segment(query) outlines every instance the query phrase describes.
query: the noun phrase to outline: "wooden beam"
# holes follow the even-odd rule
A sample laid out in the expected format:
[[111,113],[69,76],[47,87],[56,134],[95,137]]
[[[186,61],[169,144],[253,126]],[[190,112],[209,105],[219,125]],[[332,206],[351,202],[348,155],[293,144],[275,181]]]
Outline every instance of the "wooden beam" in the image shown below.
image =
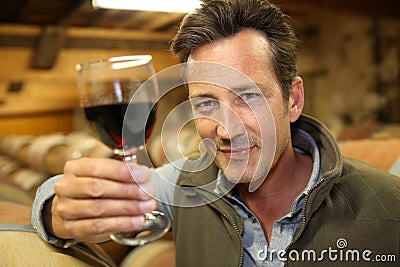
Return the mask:
[[400,19],[400,1],[396,0],[364,1],[366,0],[294,0],[270,0],[287,12],[292,14],[316,12],[327,12],[331,11],[372,17],[376,18],[379,17],[383,17],[396,19]]
[[72,48],[89,48],[112,49],[157,49],[166,50],[168,47],[168,43],[171,38],[171,34],[156,33],[152,33],[128,30],[117,29],[87,28],[69,27],[66,31],[64,36],[57,35],[59,32],[50,31],[41,37],[40,28],[36,26],[32,26],[4,24],[0,26],[0,46],[7,47],[7,46],[20,47],[34,47],[43,39],[51,39],[52,42],[44,42],[43,46],[53,45],[60,41],[57,37],[63,37],[65,41],[61,42],[61,47]]
[[32,68],[43,69],[48,69],[52,68],[56,61],[58,56],[59,52],[64,45],[63,45],[65,37],[65,27],[61,26],[54,26],[50,25],[45,27],[44,27],[39,39],[39,41],[34,51],[31,66]]
[[164,29],[174,24],[178,25],[181,20],[183,19],[184,15],[183,13],[177,13],[155,12],[148,11],[146,12],[135,12],[133,16],[132,15],[130,19],[128,18],[121,23],[117,23],[120,28],[132,28],[139,29],[152,34],[160,29]]
[[100,38],[121,39],[129,39],[151,41],[157,41],[162,42],[169,41],[172,37],[171,33],[152,33],[129,29],[123,29],[101,28],[95,27],[84,28],[82,27],[68,27],[68,36],[73,37],[96,37]]
[[83,1],[76,3],[76,5],[72,7],[71,8],[63,17],[61,17],[57,23],[59,25],[61,25],[66,26],[70,24],[70,20],[75,17],[79,15],[83,10],[91,9],[92,8],[91,3],[91,1],[89,1],[83,0]]

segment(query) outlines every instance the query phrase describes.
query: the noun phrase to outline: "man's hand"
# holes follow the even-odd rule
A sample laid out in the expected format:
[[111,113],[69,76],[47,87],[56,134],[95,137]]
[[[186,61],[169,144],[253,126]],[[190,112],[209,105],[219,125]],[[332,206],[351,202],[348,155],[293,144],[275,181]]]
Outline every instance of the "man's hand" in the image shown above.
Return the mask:
[[124,162],[108,159],[91,159],[85,158],[68,162],[64,169],[64,177],[54,186],[55,194],[51,207],[45,216],[52,217],[45,219],[47,230],[57,237],[65,239],[74,239],[78,241],[97,242],[108,240],[111,233],[128,232],[140,228],[144,222],[144,213],[156,209],[156,201],[147,193],[152,193],[153,189],[150,183],[151,172],[146,166],[135,165],[131,167],[132,175]]

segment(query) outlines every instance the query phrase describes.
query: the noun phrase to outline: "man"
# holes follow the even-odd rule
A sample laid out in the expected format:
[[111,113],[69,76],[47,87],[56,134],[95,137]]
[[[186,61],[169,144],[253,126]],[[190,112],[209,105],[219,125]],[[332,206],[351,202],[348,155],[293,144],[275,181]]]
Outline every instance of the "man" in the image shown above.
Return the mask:
[[[32,222],[44,239],[53,243],[66,243],[70,240],[96,242],[108,240],[111,233],[132,231],[143,224],[143,214],[157,208],[172,218],[178,266],[277,266],[326,262],[349,266],[356,264],[365,265],[375,261],[377,255],[392,255],[399,261],[400,182],[398,178],[363,163],[342,158],[335,140],[324,126],[312,118],[301,115],[304,102],[303,80],[296,74],[296,39],[288,18],[278,8],[264,0],[211,0],[200,9],[185,18],[171,45],[172,51],[188,64],[185,72],[197,130],[202,138],[213,143],[206,147],[214,162],[198,172],[191,172],[189,168],[179,168],[169,164],[154,171],[142,166],[130,166],[131,174],[123,163],[107,159],[82,159],[66,163],[64,175],[51,179],[39,190],[32,213]],[[155,177],[163,176],[177,184],[175,191],[164,190]],[[176,205],[158,204],[143,190],[156,194],[156,198]],[[248,83],[235,85],[238,77],[249,77],[255,86]],[[223,84],[201,81],[208,74],[213,82],[222,79]],[[202,68],[202,62],[209,62],[210,69]],[[216,186],[203,190],[209,183]],[[202,156],[196,163],[200,163],[207,156]],[[190,162],[180,161],[186,167]],[[226,72],[226,68],[238,71]]]

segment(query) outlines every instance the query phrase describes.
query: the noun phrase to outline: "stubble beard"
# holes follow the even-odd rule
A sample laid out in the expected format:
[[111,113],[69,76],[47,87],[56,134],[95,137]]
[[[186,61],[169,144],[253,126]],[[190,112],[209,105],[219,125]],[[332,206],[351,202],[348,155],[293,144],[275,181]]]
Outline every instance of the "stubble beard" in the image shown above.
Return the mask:
[[[221,159],[216,158],[216,164],[223,172],[227,180],[232,183],[239,184],[246,184],[259,179],[268,179],[268,174],[273,170],[288,147],[290,140],[290,130],[288,134],[277,138],[276,142],[276,146],[272,147],[265,146],[261,146],[262,142],[258,140],[253,140],[252,144],[256,144],[256,148],[259,155],[250,154],[248,158],[240,160],[236,159],[229,159],[220,154]],[[264,144],[268,144],[268,142],[264,140]]]

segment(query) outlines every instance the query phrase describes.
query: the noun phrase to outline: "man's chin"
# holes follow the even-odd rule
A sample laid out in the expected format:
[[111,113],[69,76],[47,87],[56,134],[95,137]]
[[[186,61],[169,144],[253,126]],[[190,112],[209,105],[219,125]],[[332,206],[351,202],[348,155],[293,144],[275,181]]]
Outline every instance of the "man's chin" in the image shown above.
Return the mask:
[[253,177],[252,175],[249,175],[242,171],[228,170],[223,171],[224,175],[228,181],[235,184],[250,183]]
[[218,167],[222,170],[225,176],[229,182],[237,184],[238,183],[250,183],[254,175],[254,171],[252,171],[249,165],[249,161],[247,157],[246,160],[228,160],[225,158],[216,158],[215,162]]

